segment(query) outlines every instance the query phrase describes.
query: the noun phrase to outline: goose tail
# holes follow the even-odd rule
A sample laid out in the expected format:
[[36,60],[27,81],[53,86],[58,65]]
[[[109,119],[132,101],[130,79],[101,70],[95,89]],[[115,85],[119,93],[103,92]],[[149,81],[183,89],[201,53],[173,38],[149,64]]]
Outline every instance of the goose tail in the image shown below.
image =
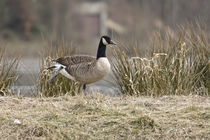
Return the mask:
[[49,70],[54,71],[52,70],[56,69],[56,66],[50,66],[52,67],[48,67],[47,70]]
[[46,69],[48,70],[52,70],[50,71],[57,70],[64,67],[65,66],[59,65],[61,64],[58,64],[51,66]]

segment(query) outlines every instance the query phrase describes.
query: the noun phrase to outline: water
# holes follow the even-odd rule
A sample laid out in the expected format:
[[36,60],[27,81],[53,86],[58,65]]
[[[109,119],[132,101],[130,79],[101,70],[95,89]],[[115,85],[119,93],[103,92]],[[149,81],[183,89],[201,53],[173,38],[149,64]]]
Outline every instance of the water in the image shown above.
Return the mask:
[[[37,58],[24,58],[20,60],[20,63],[17,71],[18,73],[18,79],[15,83],[11,90],[12,90],[13,93],[16,93],[23,96],[33,96],[37,95],[38,91],[35,85],[36,85],[37,81],[38,81],[39,69],[40,64],[39,63],[39,59]],[[108,95],[115,96],[117,92],[118,94],[118,90],[117,88],[112,86],[107,82],[105,81],[111,81],[111,79],[112,71],[111,74],[108,76],[104,78],[106,79],[97,82],[93,84],[87,85],[87,89],[86,92],[93,92],[97,91],[106,95]]]
[[34,86],[13,86],[11,89],[12,93],[16,93],[15,94],[27,97],[31,97],[36,96],[38,92],[37,91],[36,87]]

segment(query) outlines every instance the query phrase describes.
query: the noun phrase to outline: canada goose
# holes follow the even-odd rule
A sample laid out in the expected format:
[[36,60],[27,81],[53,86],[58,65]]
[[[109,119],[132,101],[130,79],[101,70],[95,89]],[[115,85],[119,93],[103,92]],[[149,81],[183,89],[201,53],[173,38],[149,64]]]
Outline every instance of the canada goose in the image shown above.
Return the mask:
[[61,57],[54,60],[53,61],[57,63],[55,65],[48,68],[50,70],[57,70],[56,74],[50,79],[50,83],[54,82],[53,81],[59,73],[70,79],[77,81],[83,84],[83,88],[85,91],[86,87],[86,83],[87,84],[93,83],[102,79],[109,73],[110,69],[110,64],[106,56],[106,46],[110,44],[112,45],[116,45],[117,44],[113,41],[112,41],[110,37],[106,36],[102,36],[99,43],[98,48],[97,55],[96,57],[84,55],[78,55]]

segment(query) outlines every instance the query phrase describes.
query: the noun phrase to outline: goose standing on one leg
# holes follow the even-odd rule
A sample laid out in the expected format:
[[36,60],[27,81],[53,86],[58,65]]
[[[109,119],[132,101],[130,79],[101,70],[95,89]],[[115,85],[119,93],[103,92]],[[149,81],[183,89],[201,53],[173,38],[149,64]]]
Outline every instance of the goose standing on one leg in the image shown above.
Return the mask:
[[112,41],[110,37],[106,36],[102,36],[100,40],[96,57],[89,56],[85,55],[78,55],[61,57],[55,60],[56,64],[55,65],[48,68],[50,70],[57,70],[56,74],[51,78],[50,83],[54,82],[53,81],[59,73],[70,79],[77,81],[83,84],[83,88],[85,91],[86,87],[86,83],[87,84],[93,83],[102,79],[109,73],[110,69],[110,64],[106,56],[106,46],[110,44],[112,45],[116,45],[117,44],[113,41]]

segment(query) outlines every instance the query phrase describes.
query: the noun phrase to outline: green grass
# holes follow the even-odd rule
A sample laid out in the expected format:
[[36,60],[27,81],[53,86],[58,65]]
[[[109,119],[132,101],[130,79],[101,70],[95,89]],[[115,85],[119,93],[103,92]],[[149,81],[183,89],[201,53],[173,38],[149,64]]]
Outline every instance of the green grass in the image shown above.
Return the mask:
[[[210,110],[209,105],[210,101],[209,97],[195,96],[167,96],[155,98],[145,97],[110,97],[99,94],[92,95],[84,96],[79,95],[73,96],[65,96],[46,98],[33,98],[4,97],[0,97],[0,139],[210,139]],[[20,122],[20,124],[14,123],[17,118]]]
[[190,26],[181,28],[176,35],[167,32],[164,34],[157,33],[151,43],[153,47],[147,47],[150,48],[147,52],[146,57],[142,57],[141,52],[138,48],[136,49],[123,47],[119,46],[113,53],[115,59],[113,62],[113,70],[116,81],[116,84],[122,94],[135,95],[159,96],[166,95],[176,95],[197,94],[208,95],[210,91],[210,48],[209,35],[198,24],[196,28]]

